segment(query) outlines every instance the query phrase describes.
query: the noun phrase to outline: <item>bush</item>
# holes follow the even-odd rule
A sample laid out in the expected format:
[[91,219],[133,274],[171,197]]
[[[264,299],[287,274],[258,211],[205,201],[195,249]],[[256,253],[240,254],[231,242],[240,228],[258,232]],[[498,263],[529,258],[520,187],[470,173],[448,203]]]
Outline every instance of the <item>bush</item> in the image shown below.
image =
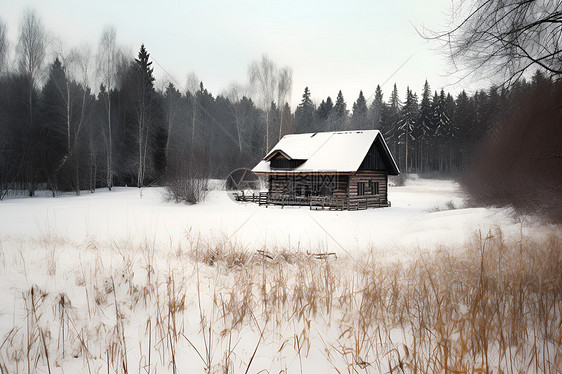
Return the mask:
[[177,202],[187,202],[185,203],[195,204],[202,201],[206,198],[209,188],[209,178],[198,176],[188,175],[184,177],[169,178],[166,184],[166,200],[173,200]]
[[393,176],[389,176],[389,181],[391,186],[393,186],[400,187],[405,185],[406,181],[408,178],[408,174],[404,173],[400,173],[399,175]]
[[554,82],[537,74],[530,89],[519,95],[515,108],[486,139],[476,160],[469,172],[461,181],[462,186],[469,195],[469,200],[474,204],[502,206],[511,206],[523,213],[537,214],[555,222],[562,222],[562,152],[560,142],[562,138],[562,82]]

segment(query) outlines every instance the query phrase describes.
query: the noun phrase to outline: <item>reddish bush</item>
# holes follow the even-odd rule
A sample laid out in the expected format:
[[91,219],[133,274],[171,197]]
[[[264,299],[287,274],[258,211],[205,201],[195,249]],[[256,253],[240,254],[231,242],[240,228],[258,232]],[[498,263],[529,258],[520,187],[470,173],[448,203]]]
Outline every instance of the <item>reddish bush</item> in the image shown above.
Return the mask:
[[555,222],[562,222],[562,81],[553,82],[537,74],[528,91],[516,98],[514,109],[486,139],[470,171],[462,180],[462,184],[473,203],[478,204],[504,206],[511,205],[520,212],[537,214]]

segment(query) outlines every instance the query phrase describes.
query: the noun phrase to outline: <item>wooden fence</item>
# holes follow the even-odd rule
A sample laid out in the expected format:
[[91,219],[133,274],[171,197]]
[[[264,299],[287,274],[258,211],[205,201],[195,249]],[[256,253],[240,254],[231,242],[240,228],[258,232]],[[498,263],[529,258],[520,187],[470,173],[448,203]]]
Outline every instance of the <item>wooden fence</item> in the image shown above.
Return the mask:
[[344,196],[311,196],[307,197],[301,196],[292,196],[277,194],[273,194],[269,192],[263,192],[248,194],[241,193],[235,195],[237,201],[258,203],[260,205],[267,205],[296,206],[308,206],[312,210],[322,210],[326,209],[331,210],[362,210],[370,208],[390,206],[390,203],[382,199],[382,195]]

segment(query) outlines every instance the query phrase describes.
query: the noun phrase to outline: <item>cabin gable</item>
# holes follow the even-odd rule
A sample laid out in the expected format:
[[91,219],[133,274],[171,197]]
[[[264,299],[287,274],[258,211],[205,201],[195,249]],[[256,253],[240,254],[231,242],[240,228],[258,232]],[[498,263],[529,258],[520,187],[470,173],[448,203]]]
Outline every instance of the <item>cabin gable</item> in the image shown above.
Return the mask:
[[271,169],[282,169],[287,170],[294,169],[303,164],[307,160],[291,159],[286,157],[283,153],[279,152],[274,155],[270,159],[270,165]]
[[381,136],[377,136],[375,140],[370,147],[358,170],[365,170],[384,171],[391,175],[397,175],[398,171],[393,160],[390,158],[392,157],[388,151],[386,150],[386,146],[383,141]]

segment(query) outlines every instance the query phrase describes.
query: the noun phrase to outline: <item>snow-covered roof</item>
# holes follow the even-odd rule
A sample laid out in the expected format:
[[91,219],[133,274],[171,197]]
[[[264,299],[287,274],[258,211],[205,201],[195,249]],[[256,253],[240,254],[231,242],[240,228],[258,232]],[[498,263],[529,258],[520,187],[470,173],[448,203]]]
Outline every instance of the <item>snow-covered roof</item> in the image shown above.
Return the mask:
[[[357,131],[324,132],[286,135],[281,139],[252,171],[256,173],[268,174],[277,173],[300,173],[323,172],[356,173],[365,158],[371,146],[379,137],[382,145],[379,151],[387,156],[389,164],[389,174],[398,174],[399,170],[382,136],[378,130],[364,130]],[[279,153],[290,160],[306,160],[301,165],[293,169],[271,169],[270,164],[270,156]]]

